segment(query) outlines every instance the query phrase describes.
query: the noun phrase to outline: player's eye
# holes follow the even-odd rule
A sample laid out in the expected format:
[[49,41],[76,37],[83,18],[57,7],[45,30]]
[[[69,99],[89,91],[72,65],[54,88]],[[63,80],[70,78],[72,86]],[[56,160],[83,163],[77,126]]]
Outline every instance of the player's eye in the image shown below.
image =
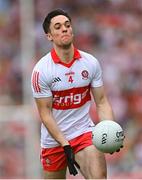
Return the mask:
[[70,22],[66,22],[65,25],[68,29],[71,25]]
[[57,24],[54,26],[56,30],[60,29],[61,27],[61,25],[59,24]]

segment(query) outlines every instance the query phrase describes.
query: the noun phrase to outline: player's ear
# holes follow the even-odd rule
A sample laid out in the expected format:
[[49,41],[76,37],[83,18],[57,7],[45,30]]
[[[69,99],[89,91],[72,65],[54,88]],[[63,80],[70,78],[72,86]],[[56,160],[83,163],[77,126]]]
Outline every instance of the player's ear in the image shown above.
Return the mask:
[[53,41],[51,33],[47,33],[46,35],[49,41]]

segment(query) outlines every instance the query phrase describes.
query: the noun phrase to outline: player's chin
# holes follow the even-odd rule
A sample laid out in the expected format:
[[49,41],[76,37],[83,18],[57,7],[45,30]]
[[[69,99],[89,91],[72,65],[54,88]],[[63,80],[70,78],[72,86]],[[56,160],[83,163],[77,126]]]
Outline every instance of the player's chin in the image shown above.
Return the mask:
[[64,48],[69,48],[71,46],[72,42],[73,41],[68,41],[70,42],[63,42],[62,45]]

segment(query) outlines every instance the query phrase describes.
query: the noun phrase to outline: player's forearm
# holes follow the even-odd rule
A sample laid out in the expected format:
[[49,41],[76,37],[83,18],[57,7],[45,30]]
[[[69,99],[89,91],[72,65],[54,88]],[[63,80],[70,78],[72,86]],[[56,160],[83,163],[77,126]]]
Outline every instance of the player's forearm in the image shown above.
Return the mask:
[[97,112],[100,120],[114,120],[114,114],[110,104],[106,98],[102,100],[103,101],[99,103],[96,108],[97,108]]
[[47,110],[45,111],[41,111],[40,114],[42,121],[45,126],[48,130],[52,137],[62,146],[68,145],[69,144],[67,140],[65,138],[63,134],[57,125],[52,115],[52,113],[49,109],[48,111],[50,112],[47,112]]

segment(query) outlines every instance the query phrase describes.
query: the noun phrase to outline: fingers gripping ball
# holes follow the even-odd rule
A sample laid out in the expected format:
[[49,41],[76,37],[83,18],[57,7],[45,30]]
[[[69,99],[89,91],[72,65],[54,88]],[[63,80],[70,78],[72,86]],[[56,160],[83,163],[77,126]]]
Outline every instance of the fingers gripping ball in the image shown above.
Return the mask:
[[107,153],[112,153],[117,152],[119,151],[122,146],[123,148],[124,133],[122,127],[117,123],[113,121],[109,120],[105,120],[100,122],[94,127],[93,128],[93,143],[96,147],[96,148],[102,152]]

